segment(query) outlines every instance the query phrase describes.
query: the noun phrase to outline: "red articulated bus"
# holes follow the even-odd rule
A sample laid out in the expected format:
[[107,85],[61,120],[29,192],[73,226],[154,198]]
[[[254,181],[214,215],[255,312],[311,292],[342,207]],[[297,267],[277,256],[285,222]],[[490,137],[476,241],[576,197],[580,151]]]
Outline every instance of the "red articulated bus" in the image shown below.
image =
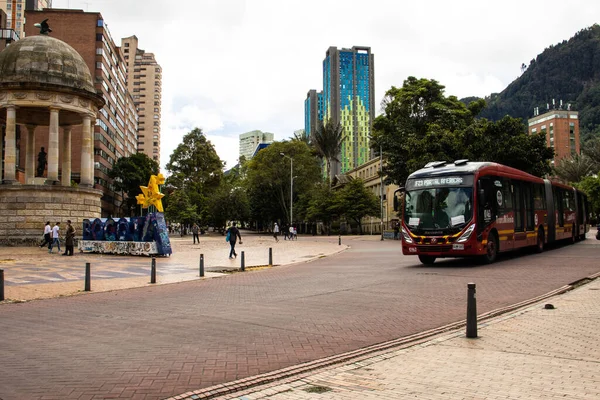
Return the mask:
[[452,163],[441,161],[430,163],[408,177],[404,191],[404,201],[402,225],[402,247],[404,255],[417,255],[422,263],[428,265],[433,264],[437,258],[479,256],[486,263],[494,263],[499,253],[530,246],[541,252],[547,244],[564,239],[573,242],[584,238],[589,229],[589,206],[585,194],[572,187],[537,177],[516,169],[495,163],[459,160]]

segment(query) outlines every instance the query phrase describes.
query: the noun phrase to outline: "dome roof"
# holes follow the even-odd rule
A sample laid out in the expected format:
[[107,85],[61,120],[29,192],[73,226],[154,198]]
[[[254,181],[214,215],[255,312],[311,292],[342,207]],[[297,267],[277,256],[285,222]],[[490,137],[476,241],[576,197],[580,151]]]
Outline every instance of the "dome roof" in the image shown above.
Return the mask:
[[35,35],[15,42],[0,52],[0,87],[12,84],[47,84],[82,90],[96,94],[89,68],[79,53],[65,42],[45,35]]

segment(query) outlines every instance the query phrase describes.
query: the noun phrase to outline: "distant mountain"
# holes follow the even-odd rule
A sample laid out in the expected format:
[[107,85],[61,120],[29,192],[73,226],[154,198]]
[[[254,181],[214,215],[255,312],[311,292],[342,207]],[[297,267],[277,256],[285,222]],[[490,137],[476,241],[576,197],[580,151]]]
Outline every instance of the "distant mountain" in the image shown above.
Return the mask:
[[[529,63],[521,76],[514,81],[501,93],[495,93],[485,98],[488,104],[480,116],[496,121],[507,115],[527,119],[532,117],[534,108],[539,107],[540,114],[554,108],[558,108],[561,99],[564,110],[570,104],[571,109],[579,112],[581,138],[582,143],[592,136],[600,136],[600,25],[596,24],[591,27],[582,30],[569,40],[549,47]],[[470,97],[461,100],[467,104],[478,98]]]

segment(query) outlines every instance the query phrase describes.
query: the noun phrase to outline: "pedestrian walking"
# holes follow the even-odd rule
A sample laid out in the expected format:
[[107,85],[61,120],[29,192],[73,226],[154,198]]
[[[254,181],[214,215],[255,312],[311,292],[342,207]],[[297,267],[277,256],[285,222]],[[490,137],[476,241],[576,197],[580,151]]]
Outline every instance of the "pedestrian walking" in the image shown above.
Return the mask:
[[279,240],[278,238],[279,234],[279,227],[277,223],[275,222],[273,230],[273,235],[277,243]]
[[56,222],[55,226],[52,229],[52,242],[49,247],[49,252],[51,255],[53,247],[56,244],[59,254],[60,252],[60,243],[59,238],[60,222]]
[[52,232],[50,221],[47,221],[44,228],[44,239],[42,243],[38,246],[41,248],[47,245],[49,250],[52,242],[51,232]]
[[287,226],[283,226],[283,228],[282,233],[283,231],[284,240],[287,240],[288,238],[288,234],[289,230]]
[[240,241],[240,244],[242,244],[242,238],[238,228],[236,226],[236,222],[233,222],[231,227],[228,228],[226,234],[227,234],[226,239],[230,244],[230,248],[231,248],[229,256],[229,259],[233,259],[233,258],[237,257],[237,253],[235,251],[235,247],[237,239],[238,237]]
[[294,227],[291,225],[290,224],[289,231],[289,240],[293,240],[294,238]]
[[[69,256],[73,256],[75,230],[71,223],[71,220],[67,220],[67,224],[65,236],[65,247],[66,247],[65,251],[62,255]],[[60,253],[60,249],[59,247],[59,251]]]
[[196,244],[196,240],[197,241],[199,245],[199,227],[195,222],[193,226],[192,225],[193,240],[193,244]]
[[394,238],[395,240],[399,240],[399,234],[400,230],[399,223],[396,223],[394,226]]
[[293,231],[294,239],[297,240],[297,228],[295,227],[294,226]]

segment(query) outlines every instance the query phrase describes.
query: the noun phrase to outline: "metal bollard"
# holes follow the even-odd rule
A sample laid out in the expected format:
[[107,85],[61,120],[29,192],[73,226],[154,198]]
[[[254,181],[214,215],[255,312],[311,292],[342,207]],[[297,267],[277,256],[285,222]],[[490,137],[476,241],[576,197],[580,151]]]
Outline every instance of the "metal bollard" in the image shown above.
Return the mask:
[[241,253],[241,271],[245,271],[245,254],[243,250]]
[[86,263],[85,268],[85,284],[84,291],[91,291],[91,265],[90,263]]
[[156,282],[156,260],[154,256],[152,256],[151,267],[151,282],[149,283],[155,284]]
[[0,269],[0,301],[4,301],[5,300],[4,287],[4,270],[2,269]]
[[477,338],[477,318],[476,295],[476,283],[468,283],[468,292],[467,315],[466,334],[467,338]]
[[273,265],[272,248],[269,248],[269,259],[268,263],[269,267],[272,267]]
[[338,245],[341,245],[341,235],[339,236]]
[[199,275],[200,277],[204,277],[204,255],[202,254],[200,254],[200,260],[199,271]]

